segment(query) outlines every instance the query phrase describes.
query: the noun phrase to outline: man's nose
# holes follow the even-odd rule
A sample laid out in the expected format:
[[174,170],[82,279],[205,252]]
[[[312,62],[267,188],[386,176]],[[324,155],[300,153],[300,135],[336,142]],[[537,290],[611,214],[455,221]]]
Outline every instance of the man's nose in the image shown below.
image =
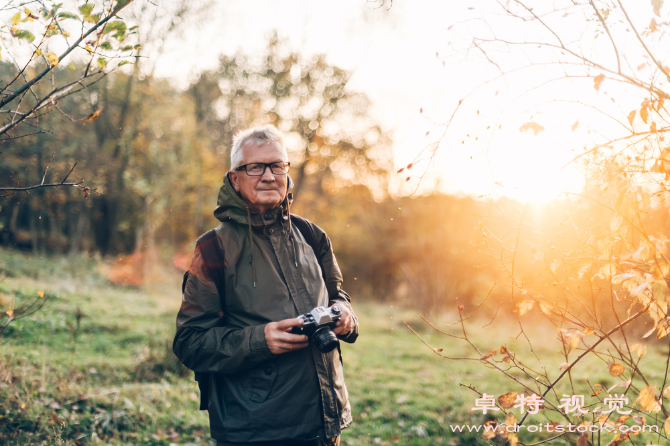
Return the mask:
[[262,181],[274,181],[275,179],[275,177],[271,170],[270,166],[268,165],[269,166],[265,166],[265,170],[261,178]]

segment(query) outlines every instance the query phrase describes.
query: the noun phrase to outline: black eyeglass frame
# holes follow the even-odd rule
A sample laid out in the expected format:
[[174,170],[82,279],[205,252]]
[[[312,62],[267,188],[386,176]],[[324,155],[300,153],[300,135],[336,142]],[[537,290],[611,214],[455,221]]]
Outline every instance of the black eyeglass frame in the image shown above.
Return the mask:
[[[244,170],[247,175],[252,176],[263,176],[268,168],[269,167],[273,175],[284,175],[288,174],[290,167],[290,162],[283,162],[261,163],[257,162],[255,163],[250,163],[243,165],[239,166],[233,170],[238,171]],[[247,166],[252,165],[264,165],[263,172],[257,175],[251,174],[247,171]],[[272,165],[275,164],[285,164],[286,170],[287,171],[278,173],[273,170]]]

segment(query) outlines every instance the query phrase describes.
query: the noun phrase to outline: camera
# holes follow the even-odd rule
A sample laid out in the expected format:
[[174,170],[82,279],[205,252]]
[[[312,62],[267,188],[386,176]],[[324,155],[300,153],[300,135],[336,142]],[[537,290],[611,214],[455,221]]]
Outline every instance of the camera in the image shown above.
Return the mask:
[[334,327],[341,316],[341,310],[336,304],[329,308],[325,308],[321,306],[315,308],[310,312],[298,317],[304,321],[303,325],[292,328],[291,333],[307,335],[322,353],[327,353],[339,346],[339,341],[331,329]]

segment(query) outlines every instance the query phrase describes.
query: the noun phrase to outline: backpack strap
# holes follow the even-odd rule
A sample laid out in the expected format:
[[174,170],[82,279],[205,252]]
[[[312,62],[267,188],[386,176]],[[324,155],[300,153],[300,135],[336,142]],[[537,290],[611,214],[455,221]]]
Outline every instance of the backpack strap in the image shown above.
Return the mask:
[[[212,229],[201,236],[195,244],[200,247],[203,260],[204,268],[215,285],[221,300],[222,310],[225,302],[225,280],[223,268],[224,264],[224,257],[219,245],[215,229]],[[198,383],[200,391],[200,410],[208,410],[210,386],[210,377],[211,373],[205,372],[195,372],[195,379]],[[183,293],[189,272],[187,271],[184,277],[184,281],[182,285],[182,291]]]
[[318,251],[316,236],[313,228],[311,224],[305,219],[294,214],[291,214],[291,221],[296,227],[303,236],[306,242],[312,249],[314,253],[320,267],[324,283],[327,283],[325,273]]

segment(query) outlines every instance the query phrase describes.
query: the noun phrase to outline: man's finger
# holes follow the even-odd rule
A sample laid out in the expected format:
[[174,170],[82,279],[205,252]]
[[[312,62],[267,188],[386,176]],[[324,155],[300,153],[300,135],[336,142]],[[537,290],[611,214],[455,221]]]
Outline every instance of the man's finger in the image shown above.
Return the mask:
[[299,343],[304,343],[308,341],[308,337],[306,335],[302,335],[283,332],[280,332],[275,338],[281,342],[294,344]]
[[276,326],[278,330],[280,330],[284,331],[293,327],[298,326],[303,324],[303,320],[299,318],[294,318],[292,319],[287,319],[280,321],[278,321]]

